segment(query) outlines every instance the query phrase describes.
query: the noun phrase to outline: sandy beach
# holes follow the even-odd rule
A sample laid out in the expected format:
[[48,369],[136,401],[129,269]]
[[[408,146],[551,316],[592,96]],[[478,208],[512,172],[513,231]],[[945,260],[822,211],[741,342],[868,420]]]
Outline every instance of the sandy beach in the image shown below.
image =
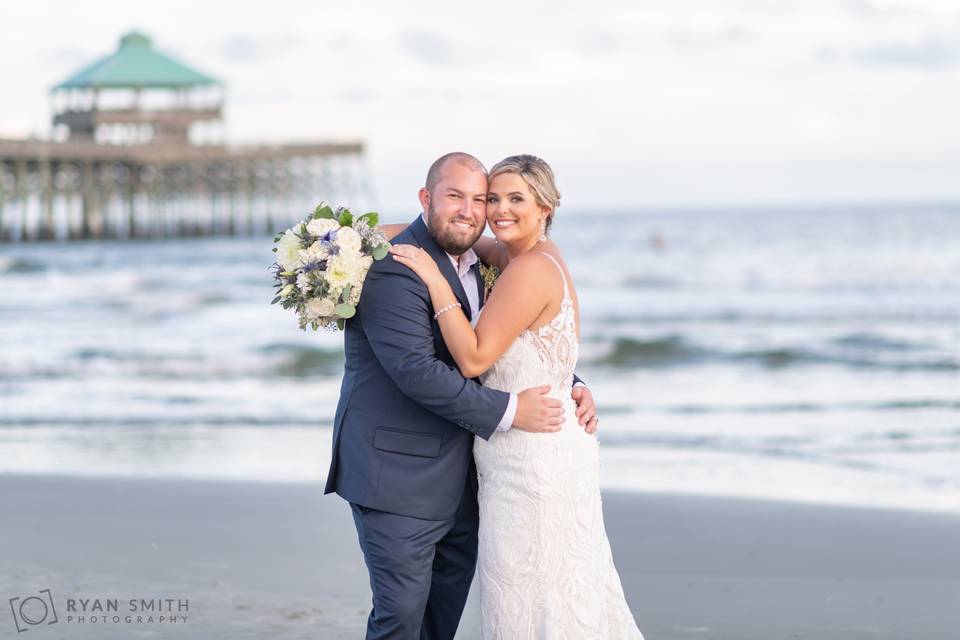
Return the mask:
[[[24,475],[0,475],[0,585],[5,602],[0,637],[18,637],[14,606],[48,588],[58,622],[26,627],[32,638],[361,638],[369,600],[367,578],[346,503],[335,496],[324,496],[316,483],[262,483]],[[646,639],[913,638],[928,640],[955,638],[960,600],[960,515],[874,510],[668,494],[606,493],[604,500],[607,528],[627,597]],[[477,590],[473,590],[457,639],[479,639]],[[146,620],[143,599],[156,604],[155,617],[172,601],[164,622]],[[116,599],[119,611],[95,612],[92,607]],[[39,620],[37,600],[25,605],[27,617]]]

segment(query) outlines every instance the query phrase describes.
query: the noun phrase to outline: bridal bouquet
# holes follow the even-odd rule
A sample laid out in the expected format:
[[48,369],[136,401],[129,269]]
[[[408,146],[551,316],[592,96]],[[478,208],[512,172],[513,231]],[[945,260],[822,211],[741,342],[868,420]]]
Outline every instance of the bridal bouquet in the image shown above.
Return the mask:
[[355,315],[365,277],[374,260],[383,259],[387,254],[390,245],[383,233],[377,229],[378,213],[369,212],[355,218],[347,208],[340,207],[335,210],[321,202],[306,220],[274,238],[276,261],[272,266],[277,294],[270,304],[280,303],[284,309],[295,308],[300,329],[305,330],[308,324],[315,330],[319,327],[344,329],[345,320]]

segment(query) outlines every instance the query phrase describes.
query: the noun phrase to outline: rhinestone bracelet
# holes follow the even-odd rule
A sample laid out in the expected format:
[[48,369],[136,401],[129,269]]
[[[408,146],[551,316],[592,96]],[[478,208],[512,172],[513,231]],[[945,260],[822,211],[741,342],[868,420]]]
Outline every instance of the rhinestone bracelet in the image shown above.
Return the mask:
[[456,302],[439,309],[434,315],[434,319],[438,319],[440,315],[455,308],[462,306],[460,302]]

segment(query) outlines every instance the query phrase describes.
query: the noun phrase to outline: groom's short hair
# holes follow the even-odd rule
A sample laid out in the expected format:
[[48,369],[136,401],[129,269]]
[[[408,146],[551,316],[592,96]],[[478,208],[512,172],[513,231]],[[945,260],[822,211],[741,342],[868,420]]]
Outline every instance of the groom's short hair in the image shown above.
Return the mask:
[[432,193],[440,180],[441,173],[445,165],[449,162],[454,162],[482,172],[486,175],[487,171],[485,167],[476,157],[464,152],[452,152],[444,155],[433,162],[428,171],[425,186],[428,191]]

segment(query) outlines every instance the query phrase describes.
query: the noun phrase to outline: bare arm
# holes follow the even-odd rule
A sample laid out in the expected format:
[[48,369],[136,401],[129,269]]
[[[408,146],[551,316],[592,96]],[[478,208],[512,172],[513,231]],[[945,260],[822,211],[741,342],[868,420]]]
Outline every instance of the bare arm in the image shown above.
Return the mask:
[[[551,301],[550,292],[560,290],[550,278],[556,278],[556,272],[544,257],[531,253],[516,258],[509,269],[504,271],[485,306],[475,331],[461,308],[454,308],[440,315],[438,321],[445,343],[463,375],[469,378],[476,377],[485,371],[507,350],[517,337],[539,317]],[[414,270],[426,282],[434,310],[442,309],[457,302],[455,294],[429,254],[409,245],[395,245],[390,249],[394,259]]]
[[488,236],[481,236],[473,246],[473,250],[484,264],[496,266],[503,270],[509,262],[509,258],[506,249],[494,239]]
[[[556,290],[556,284],[549,281],[557,272],[545,264],[546,259],[532,254],[525,254],[514,261],[511,269],[505,270],[493,291],[475,330],[460,308],[455,307],[440,315],[438,321],[444,340],[464,377],[472,378],[486,371],[506,350],[523,330],[528,328],[550,303],[550,284]],[[450,286],[429,254],[410,245],[395,245],[391,248],[392,258],[412,269],[427,285],[433,309],[442,309],[456,302],[456,298]],[[596,433],[598,422],[592,393],[584,386],[575,386],[571,394],[578,407],[576,413],[579,423],[589,435]],[[574,374],[574,383],[583,382]]]
[[391,224],[381,224],[377,227],[384,233],[388,240],[391,240],[405,230],[410,225],[406,223],[395,223]]

